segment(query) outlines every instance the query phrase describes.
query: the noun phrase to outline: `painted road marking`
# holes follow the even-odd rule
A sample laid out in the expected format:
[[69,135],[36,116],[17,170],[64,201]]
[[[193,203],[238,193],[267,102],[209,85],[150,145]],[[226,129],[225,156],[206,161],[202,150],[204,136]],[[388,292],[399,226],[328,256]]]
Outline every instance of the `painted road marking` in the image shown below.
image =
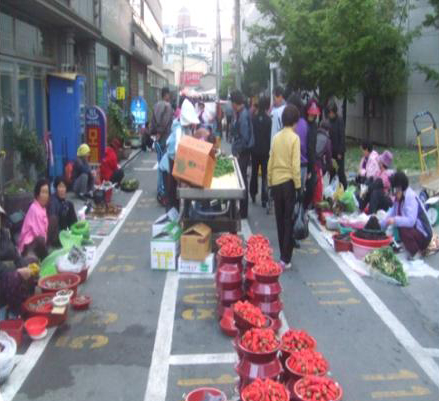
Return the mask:
[[211,288],[215,288],[215,283],[210,283],[212,284],[204,284],[188,285],[184,286],[184,288],[189,289],[198,289]]
[[182,315],[183,319],[188,320],[199,320],[214,319],[215,317],[215,309],[211,308],[207,309],[202,308],[198,308],[196,309],[187,309],[182,312]]
[[361,303],[361,301],[355,298],[348,298],[350,299],[342,300],[335,300],[319,301],[319,304],[324,305],[334,305],[332,306],[341,305],[356,305]]
[[[187,304],[216,304],[217,302],[216,298],[215,293],[209,293],[202,292],[198,293],[194,293],[183,296],[183,302]],[[210,299],[199,299],[204,297],[208,298],[212,298]]]
[[99,267],[97,270],[99,272],[107,272],[111,273],[116,272],[131,272],[135,270],[136,266],[128,264],[122,264],[120,265],[105,266],[105,265]]
[[432,357],[439,358],[439,349],[428,348],[424,348],[424,350],[423,350],[426,354],[431,356]]
[[[26,379],[38,361],[55,332],[56,328],[50,328],[47,335],[44,339],[37,341],[33,341],[24,355],[22,359],[11,374],[7,382],[2,387],[2,393],[4,401],[12,401]],[[89,270],[89,277],[95,268],[99,263],[104,254],[109,247],[128,217],[142,193],[142,190],[136,190],[125,208],[125,212],[110,234],[104,238],[97,248],[93,262]]]
[[214,273],[200,274],[188,274],[184,273],[186,274],[180,276],[179,279],[180,280],[189,280],[187,279],[194,280],[198,280],[202,279],[211,280],[215,278],[215,274]]
[[232,376],[228,374],[224,374],[216,378],[203,378],[185,379],[181,379],[177,381],[177,385],[181,387],[206,386],[226,384],[234,384],[238,378]]
[[411,386],[410,390],[400,390],[384,391],[380,391],[372,392],[371,395],[373,399],[398,398],[418,396],[424,396],[432,394],[429,389],[424,387],[416,386]]
[[337,294],[343,293],[342,294],[351,292],[351,290],[347,288],[339,288],[335,290],[313,290],[312,293],[316,295]]
[[155,166],[152,168],[140,167],[136,167],[135,166],[134,171],[143,172],[149,172],[157,170],[156,166]]
[[432,357],[426,353],[418,342],[398,319],[375,293],[355,271],[332,249],[318,229],[311,223],[309,227],[311,233],[316,240],[356,289],[364,298],[375,312],[412,357],[413,357],[425,373],[436,386],[439,387],[439,367]]
[[[108,337],[101,335],[84,335],[82,336],[74,337],[74,338],[67,336],[60,336],[55,343],[55,347],[62,348],[69,347],[69,348],[77,350],[85,348],[90,349],[94,349],[101,348],[105,346],[109,343]],[[86,343],[89,343],[87,348]]]
[[336,280],[332,281],[328,281],[314,282],[307,282],[306,284],[311,287],[324,286],[342,286],[346,284],[344,281]]
[[101,314],[94,312],[90,314],[76,314],[69,320],[70,324],[75,324],[79,323],[92,324],[99,326],[108,325],[117,321],[118,319],[118,314],[111,312],[104,312]]
[[414,372],[412,372],[408,370],[403,369],[396,373],[382,374],[371,374],[363,375],[362,378],[365,381],[389,381],[404,380],[417,379],[420,377]]
[[216,354],[183,354],[171,355],[169,361],[170,365],[199,365],[222,364],[233,364],[238,361],[238,357],[237,353],[218,353]]
[[167,271],[166,278],[161,303],[156,334],[149,372],[146,390],[145,392],[144,401],[164,401],[166,397],[168,380],[169,366],[169,362],[171,350],[173,329],[174,325],[177,296],[179,277],[179,273]]

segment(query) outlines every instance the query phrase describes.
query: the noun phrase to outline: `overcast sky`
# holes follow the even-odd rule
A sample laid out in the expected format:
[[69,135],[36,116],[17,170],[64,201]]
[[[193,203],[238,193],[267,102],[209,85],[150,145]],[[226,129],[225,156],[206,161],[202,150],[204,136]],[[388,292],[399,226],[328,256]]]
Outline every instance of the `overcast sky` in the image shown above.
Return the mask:
[[[163,11],[163,23],[169,25],[176,25],[177,22],[178,12],[184,5],[190,10],[191,16],[191,24],[204,29],[209,36],[213,38],[216,34],[216,0],[161,0]],[[231,37],[231,26],[233,23],[233,16],[234,0],[220,0],[221,20],[221,31],[223,37]]]

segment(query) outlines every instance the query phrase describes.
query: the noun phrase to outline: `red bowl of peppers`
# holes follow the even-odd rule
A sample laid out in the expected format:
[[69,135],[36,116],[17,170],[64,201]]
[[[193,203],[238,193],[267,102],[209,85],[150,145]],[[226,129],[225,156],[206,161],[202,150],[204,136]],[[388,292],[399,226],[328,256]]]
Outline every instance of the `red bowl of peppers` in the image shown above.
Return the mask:
[[274,381],[270,379],[260,380],[262,379],[257,379],[244,388],[241,393],[241,399],[244,401],[289,401],[290,397],[289,392],[284,385],[278,382]]
[[237,326],[242,329],[247,330],[253,328],[261,328],[265,326],[267,322],[267,319],[259,308],[247,301],[237,301],[233,306],[234,318]]
[[282,356],[281,358],[284,363],[292,352],[299,351],[303,349],[310,349],[314,350],[317,345],[317,341],[304,330],[289,329],[288,331],[284,333],[281,339],[281,346]]
[[303,349],[292,353],[286,362],[286,368],[289,378],[296,381],[307,375],[325,376],[330,368],[328,363],[321,353],[311,349]]
[[254,328],[245,332],[244,334],[238,342],[238,347],[248,360],[255,363],[265,363],[270,362],[274,357],[275,359],[280,347],[280,343],[275,334],[274,330],[270,329],[264,329]]
[[282,269],[280,265],[272,260],[268,261],[262,261],[254,266],[253,270],[256,281],[263,283],[272,283],[277,281],[282,273]]
[[324,401],[340,401],[343,396],[343,391],[340,385],[336,382],[328,377],[310,376],[306,376],[303,378],[296,382],[293,387],[293,393],[297,400],[304,401],[311,401],[315,400]]

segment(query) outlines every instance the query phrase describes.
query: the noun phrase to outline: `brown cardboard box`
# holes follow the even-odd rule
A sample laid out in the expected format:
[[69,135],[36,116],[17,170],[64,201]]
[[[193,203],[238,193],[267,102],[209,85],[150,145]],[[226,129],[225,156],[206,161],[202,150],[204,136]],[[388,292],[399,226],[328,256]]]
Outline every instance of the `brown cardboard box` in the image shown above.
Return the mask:
[[181,250],[181,258],[185,260],[197,260],[204,261],[211,252],[211,241],[212,233],[211,229],[206,225],[201,223],[193,226],[184,231],[182,235],[180,240]]
[[186,135],[180,141],[176,154],[172,173],[175,178],[185,181],[195,186],[205,188],[210,188],[213,176],[215,164],[215,159],[213,145],[207,142],[202,141]]

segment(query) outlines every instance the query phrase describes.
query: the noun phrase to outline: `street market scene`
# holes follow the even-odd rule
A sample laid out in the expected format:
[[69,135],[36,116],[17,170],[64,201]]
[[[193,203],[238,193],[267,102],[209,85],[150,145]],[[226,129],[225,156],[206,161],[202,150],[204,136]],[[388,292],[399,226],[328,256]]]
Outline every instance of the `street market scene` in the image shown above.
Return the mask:
[[0,5],[0,401],[116,400],[136,401],[439,401],[439,69],[439,0],[314,0],[1,0]]

